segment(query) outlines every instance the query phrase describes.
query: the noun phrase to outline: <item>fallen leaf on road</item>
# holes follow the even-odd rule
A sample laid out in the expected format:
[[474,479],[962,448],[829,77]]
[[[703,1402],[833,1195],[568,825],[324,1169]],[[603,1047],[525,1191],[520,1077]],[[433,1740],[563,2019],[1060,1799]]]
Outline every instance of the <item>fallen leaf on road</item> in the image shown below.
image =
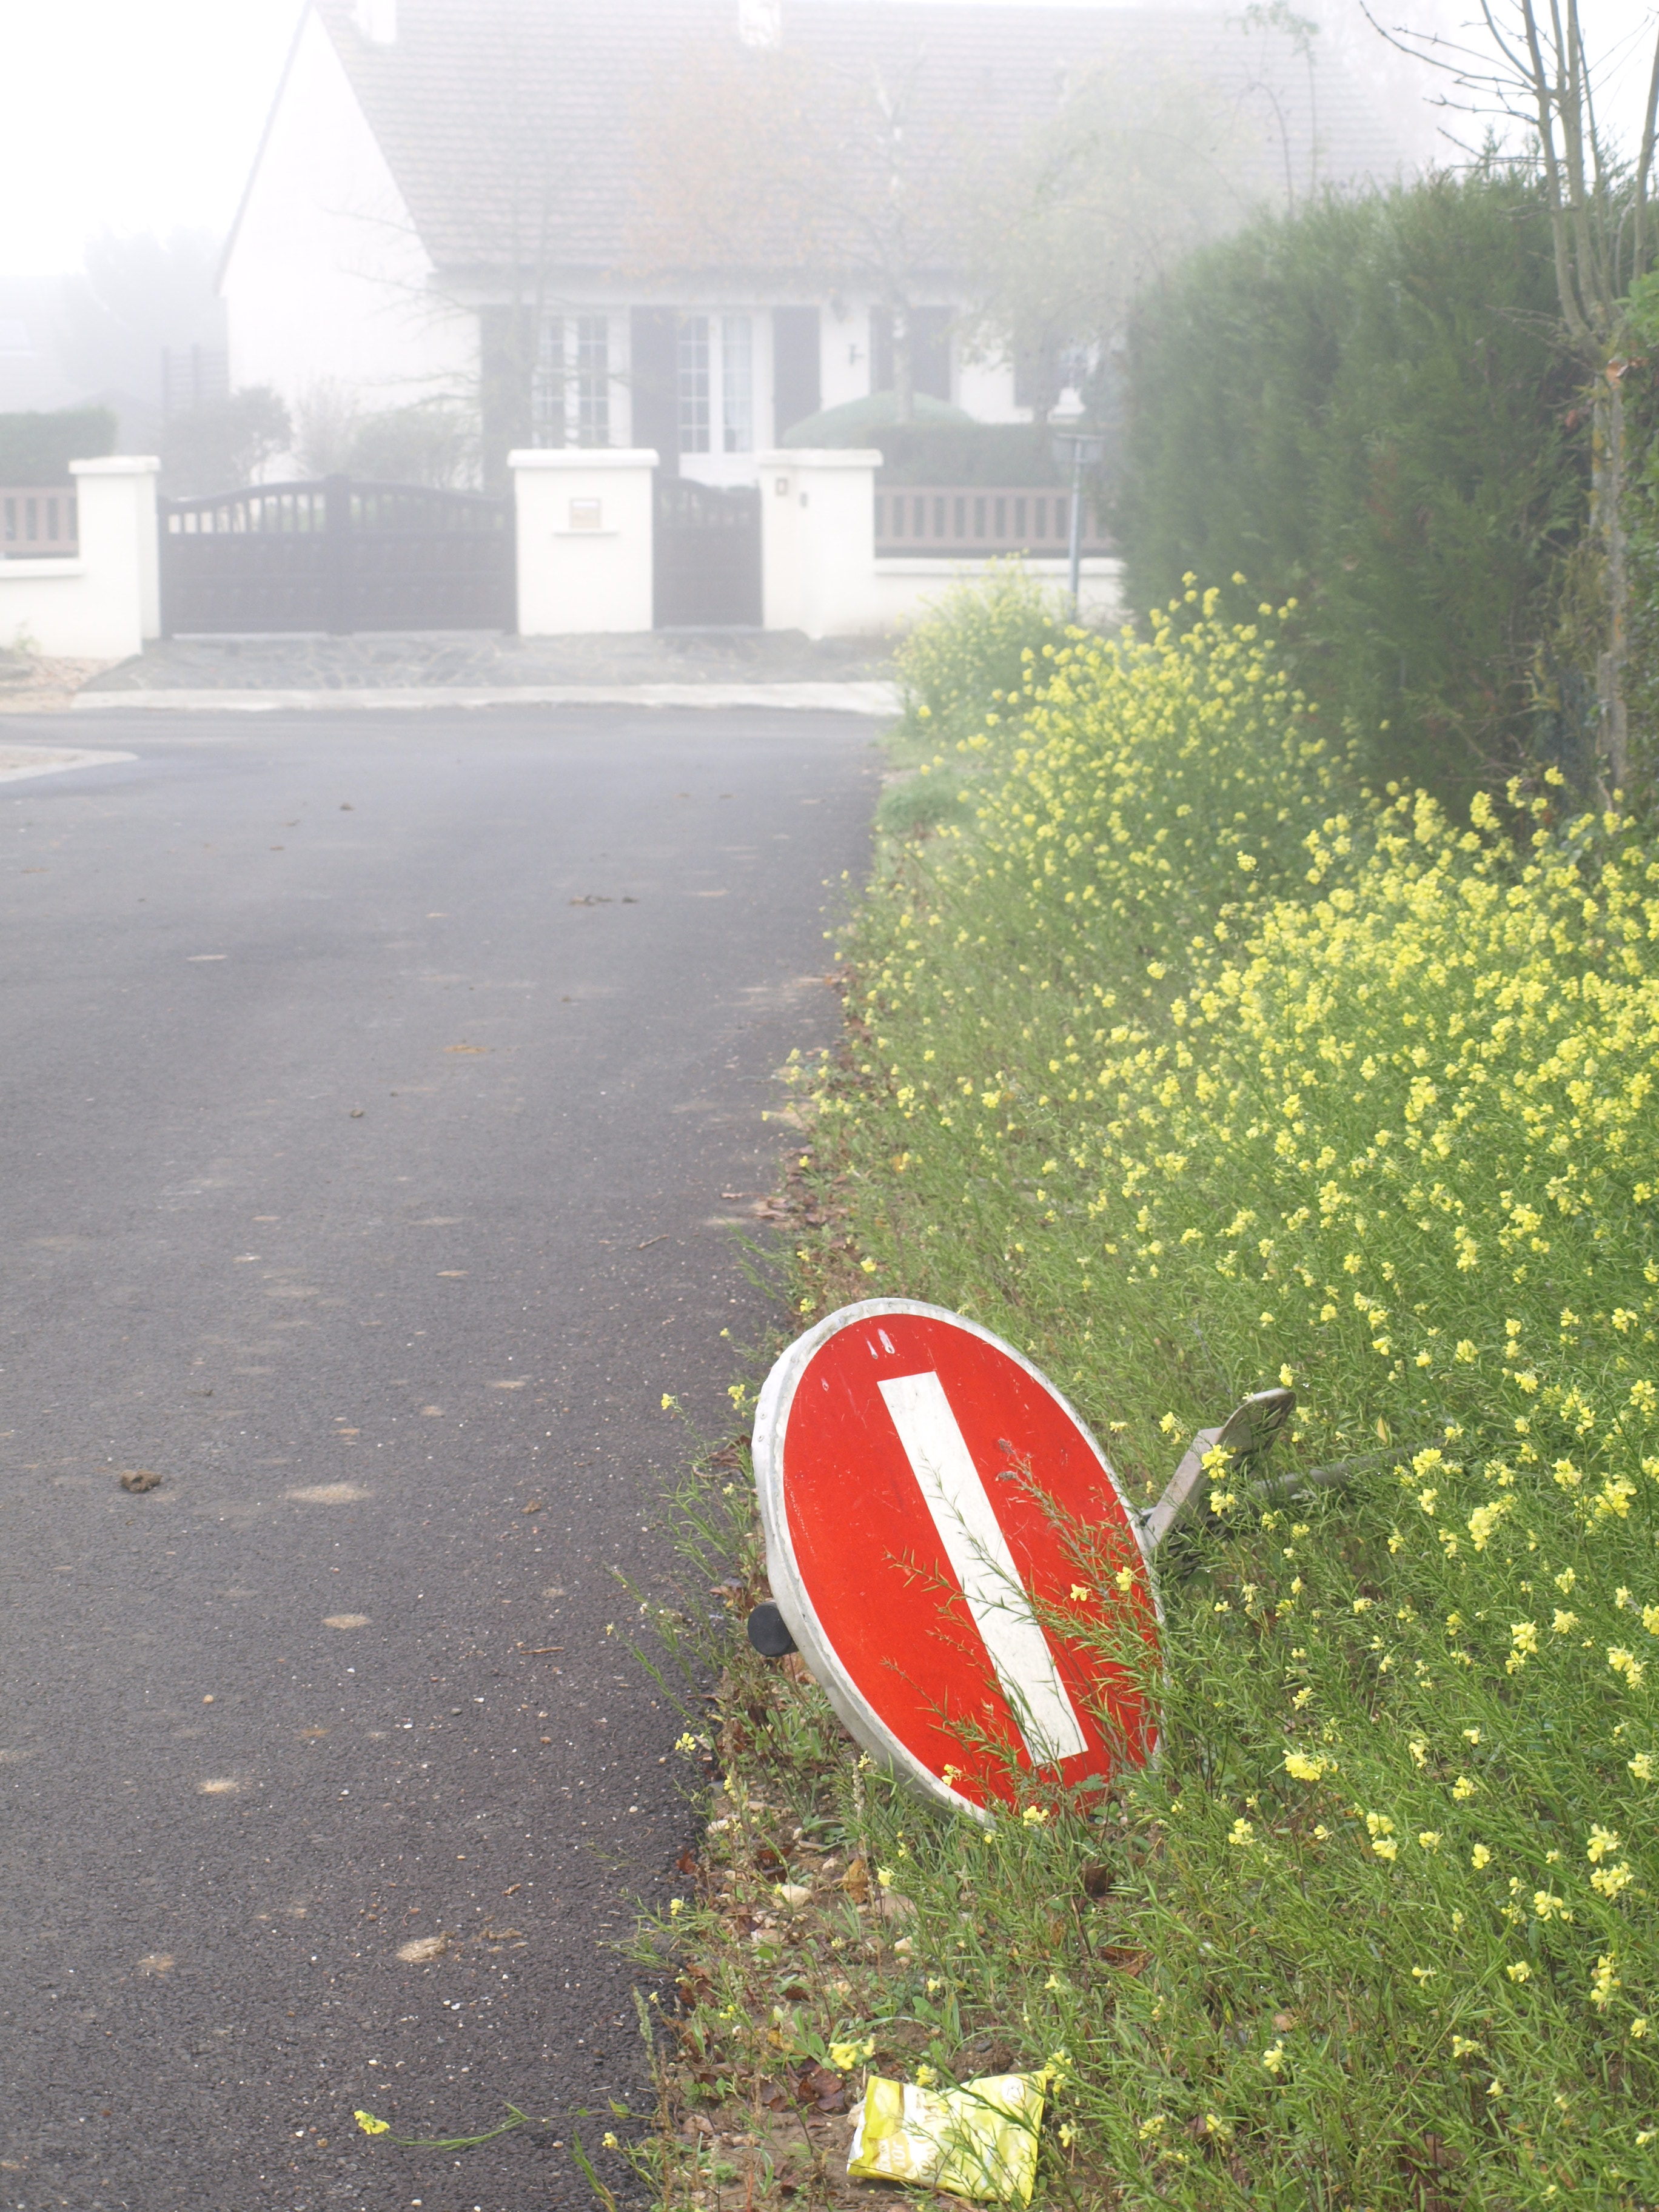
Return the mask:
[[489,1053],[492,1048],[481,1047],[469,1043],[464,1042],[444,1048],[447,1054],[480,1054]]
[[529,1515],[537,1513],[544,1510],[540,1501],[533,1501],[526,1504],[522,1510],[523,1514]]
[[488,1387],[501,1390],[515,1391],[527,1386],[529,1378],[509,1379],[492,1381]]
[[236,1793],[240,1786],[235,1778],[217,1778],[205,1780],[198,1784],[198,1794],[216,1795]]
[[157,1975],[163,1974],[173,1967],[174,1961],[173,1955],[163,1954],[150,1954],[137,1961],[137,1971],[145,1974]]
[[292,1488],[284,1492],[285,1497],[294,1501],[326,1504],[352,1502],[366,1498],[372,1494],[366,1487],[349,1482],[337,1482]]
[[142,1468],[125,1470],[118,1478],[119,1486],[128,1492],[140,1494],[149,1492],[160,1486],[162,1477],[155,1471]]
[[450,1937],[448,1932],[442,1932],[434,1936],[416,1939],[398,1948],[397,1955],[404,1963],[414,1964],[428,1962],[444,1954],[449,1948]]
[[341,1613],[325,1617],[323,1625],[336,1630],[349,1630],[369,1625],[369,1617],[356,1613]]

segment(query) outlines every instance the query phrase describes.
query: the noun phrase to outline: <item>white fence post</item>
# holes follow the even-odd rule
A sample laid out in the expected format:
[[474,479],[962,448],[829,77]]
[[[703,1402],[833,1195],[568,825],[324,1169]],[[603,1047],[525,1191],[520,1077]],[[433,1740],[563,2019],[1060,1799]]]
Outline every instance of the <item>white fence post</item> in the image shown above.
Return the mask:
[[876,592],[874,532],[874,479],[883,458],[878,450],[781,449],[759,456],[762,507],[764,628],[802,629],[811,638],[869,634],[881,629]]
[[21,638],[50,658],[119,660],[137,653],[160,631],[159,580],[155,479],[160,463],[153,457],[120,457],[71,461],[77,503],[77,551],[70,557],[0,559],[0,645]]
[[518,629],[525,636],[643,631],[653,628],[653,475],[659,455],[652,449],[540,448],[516,450],[508,454],[515,501]]

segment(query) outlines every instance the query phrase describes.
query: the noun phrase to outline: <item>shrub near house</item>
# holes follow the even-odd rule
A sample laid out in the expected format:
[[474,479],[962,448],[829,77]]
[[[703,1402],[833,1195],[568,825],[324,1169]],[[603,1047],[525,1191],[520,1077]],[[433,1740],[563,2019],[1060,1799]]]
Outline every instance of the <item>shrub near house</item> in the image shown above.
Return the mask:
[[0,415],[0,484],[18,486],[69,484],[70,460],[104,457],[113,453],[117,425],[112,410],[97,406],[50,413],[30,412]]

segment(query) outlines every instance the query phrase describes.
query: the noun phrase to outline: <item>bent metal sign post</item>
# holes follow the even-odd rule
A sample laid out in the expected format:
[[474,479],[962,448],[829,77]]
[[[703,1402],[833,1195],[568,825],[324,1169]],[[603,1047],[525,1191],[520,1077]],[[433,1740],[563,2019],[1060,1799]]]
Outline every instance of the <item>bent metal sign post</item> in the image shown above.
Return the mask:
[[853,1736],[915,1788],[981,1820],[1042,1774],[1068,1788],[1103,1788],[1115,1766],[1148,1756],[1156,1725],[1146,1692],[1156,1677],[1160,1616],[1147,1535],[1101,1449],[1064,1398],[1012,1346],[975,1324],[933,1306],[877,1299],[836,1311],[791,1346],[766,1379],[756,1415],[753,1454],[774,1601],[791,1638]]

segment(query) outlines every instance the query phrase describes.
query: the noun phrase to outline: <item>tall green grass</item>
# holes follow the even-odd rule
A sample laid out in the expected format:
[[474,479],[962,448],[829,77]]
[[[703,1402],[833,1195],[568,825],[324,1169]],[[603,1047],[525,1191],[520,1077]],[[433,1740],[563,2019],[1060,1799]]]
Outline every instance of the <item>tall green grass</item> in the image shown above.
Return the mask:
[[1194,2207],[1638,2205],[1659,2200],[1659,1946],[1653,1919],[1659,1511],[1659,848],[1637,822],[1557,814],[1557,793],[1455,823],[1419,793],[1363,793],[1279,666],[1277,612],[1230,628],[1191,592],[1145,644],[1054,638],[1025,648],[1024,688],[939,755],[939,770],[981,765],[972,805],[866,896],[848,938],[849,1042],[833,1066],[797,1072],[826,1226],[798,1240],[794,1304],[809,1314],[862,1286],[957,1307],[1028,1347],[1085,1410],[1136,1495],[1153,1497],[1189,1436],[1255,1387],[1291,1382],[1301,1404],[1279,1471],[1403,1450],[1316,1502],[1286,1508],[1218,1479],[1204,1534],[1169,1569],[1163,1754],[1091,1822],[1035,1790],[1030,1817],[982,1834],[860,1782],[860,1844],[914,1902],[913,1994],[958,2024],[926,2040],[930,2066],[963,2071],[992,2035],[1067,2081],[1045,2185],[1093,2201]]

